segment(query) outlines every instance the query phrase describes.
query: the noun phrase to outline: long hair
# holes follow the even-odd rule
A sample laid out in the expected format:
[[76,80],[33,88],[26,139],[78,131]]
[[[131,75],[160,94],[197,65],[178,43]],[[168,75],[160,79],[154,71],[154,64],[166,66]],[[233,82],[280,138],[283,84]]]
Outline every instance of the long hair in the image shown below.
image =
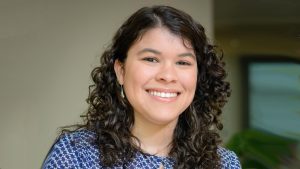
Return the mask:
[[118,83],[114,69],[114,62],[118,60],[123,63],[125,62],[129,48],[148,30],[157,27],[163,27],[168,29],[172,33],[190,42],[196,55],[198,70],[196,91],[192,102],[188,108],[180,115],[177,125],[174,131],[172,146],[169,156],[175,160],[175,168],[185,169],[188,168],[201,168],[203,169],[220,168],[220,158],[217,153],[218,145],[220,141],[218,130],[222,130],[222,125],[218,118],[222,112],[221,110],[230,94],[230,90],[229,83],[225,81],[226,73],[224,69],[224,63],[215,50],[215,46],[209,44],[203,27],[184,12],[168,6],[154,6],[141,8],[125,21],[115,35],[110,46],[106,50],[103,54],[100,60],[100,65],[93,70],[91,74],[94,83],[90,88],[90,93],[87,101],[89,105],[88,111],[84,117],[85,123],[79,128],[84,128],[92,131],[97,134],[95,142],[99,148],[101,164],[105,166],[112,166],[118,164],[123,164],[131,160],[138,149],[133,142],[135,138],[130,131],[134,123],[133,109],[126,98],[121,97],[121,88]]

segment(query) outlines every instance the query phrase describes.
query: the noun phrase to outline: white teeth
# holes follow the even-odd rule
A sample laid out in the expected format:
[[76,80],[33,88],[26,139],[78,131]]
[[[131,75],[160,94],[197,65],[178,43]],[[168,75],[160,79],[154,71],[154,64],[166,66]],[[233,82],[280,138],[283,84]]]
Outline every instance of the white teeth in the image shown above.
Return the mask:
[[178,96],[177,95],[177,93],[164,92],[150,91],[149,93],[154,96],[155,96],[166,98],[170,98]]

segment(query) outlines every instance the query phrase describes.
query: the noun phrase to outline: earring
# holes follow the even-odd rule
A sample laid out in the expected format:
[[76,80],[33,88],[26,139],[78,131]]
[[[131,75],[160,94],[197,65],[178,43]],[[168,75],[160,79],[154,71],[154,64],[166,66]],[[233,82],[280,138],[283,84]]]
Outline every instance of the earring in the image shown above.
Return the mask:
[[121,97],[124,98],[125,98],[123,87],[123,85],[121,85]]

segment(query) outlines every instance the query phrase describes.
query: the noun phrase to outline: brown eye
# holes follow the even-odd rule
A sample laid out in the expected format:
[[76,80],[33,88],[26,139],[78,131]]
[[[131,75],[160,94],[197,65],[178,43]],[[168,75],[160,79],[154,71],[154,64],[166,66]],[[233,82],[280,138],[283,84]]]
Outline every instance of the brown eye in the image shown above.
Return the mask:
[[179,61],[175,64],[179,65],[183,65],[184,67],[184,65],[188,66],[192,64],[186,61]]
[[150,62],[154,62],[154,63],[158,62],[158,59],[157,59],[153,57],[146,57],[142,59],[145,61]]

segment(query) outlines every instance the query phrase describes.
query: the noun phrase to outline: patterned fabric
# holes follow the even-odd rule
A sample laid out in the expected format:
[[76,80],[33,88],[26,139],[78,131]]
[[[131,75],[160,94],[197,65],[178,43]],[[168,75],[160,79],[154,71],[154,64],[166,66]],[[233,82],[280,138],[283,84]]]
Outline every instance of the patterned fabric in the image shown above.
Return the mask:
[[[95,134],[89,131],[82,130],[79,131],[62,135],[58,140],[52,147],[42,167],[44,169],[60,169],[64,168],[81,169],[100,169],[104,168],[99,162],[99,152],[96,145],[92,144],[91,141],[95,138]],[[160,165],[164,165],[164,169],[172,169],[175,161],[171,158],[167,157],[163,157],[152,155],[146,155],[141,153],[137,153],[132,161],[122,166],[115,166],[110,168],[115,169],[123,169],[121,168],[130,169],[159,169]],[[218,153],[221,157],[222,169],[241,169],[240,163],[237,157],[234,152],[225,149],[221,147],[218,149]]]

